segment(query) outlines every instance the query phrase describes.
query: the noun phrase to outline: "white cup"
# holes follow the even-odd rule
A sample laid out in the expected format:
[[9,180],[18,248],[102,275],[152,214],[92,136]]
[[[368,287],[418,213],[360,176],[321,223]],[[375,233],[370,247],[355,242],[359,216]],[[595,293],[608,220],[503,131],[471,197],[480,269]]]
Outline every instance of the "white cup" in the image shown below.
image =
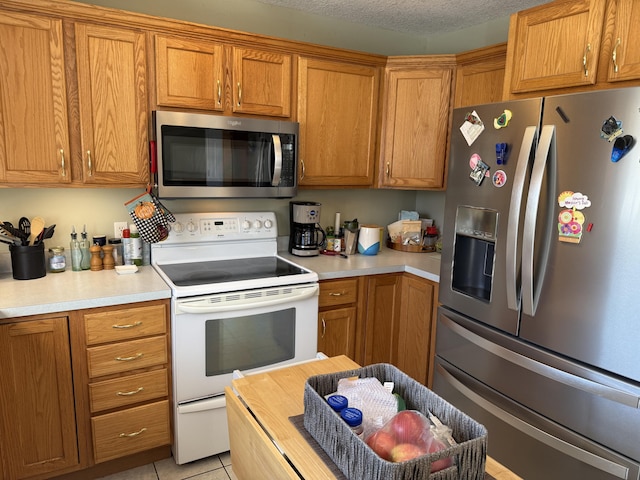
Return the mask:
[[376,225],[362,225],[360,228],[358,238],[358,253],[365,255],[375,255],[380,251],[381,231],[381,227]]

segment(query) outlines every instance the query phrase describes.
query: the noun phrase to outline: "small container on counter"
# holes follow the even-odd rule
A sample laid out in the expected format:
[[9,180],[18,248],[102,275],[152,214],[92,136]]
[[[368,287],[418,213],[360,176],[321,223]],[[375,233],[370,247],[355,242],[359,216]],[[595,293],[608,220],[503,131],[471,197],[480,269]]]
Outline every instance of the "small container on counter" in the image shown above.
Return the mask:
[[122,239],[118,238],[111,238],[108,240],[108,244],[113,246],[113,254],[115,265],[124,265]]
[[430,226],[426,228],[426,232],[423,241],[423,249],[426,251],[436,251],[436,243],[438,239],[438,232],[437,227]]
[[59,246],[55,246],[48,249],[48,264],[50,273],[55,273],[64,272],[66,268],[66,260],[64,252],[64,247]]

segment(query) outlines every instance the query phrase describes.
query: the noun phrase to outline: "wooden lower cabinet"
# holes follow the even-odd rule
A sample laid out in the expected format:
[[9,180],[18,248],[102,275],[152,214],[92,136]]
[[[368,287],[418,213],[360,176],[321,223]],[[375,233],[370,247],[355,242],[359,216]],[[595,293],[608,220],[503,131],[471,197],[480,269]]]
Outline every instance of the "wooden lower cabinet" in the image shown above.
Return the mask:
[[2,471],[0,478],[9,479],[21,479],[36,476],[40,478],[48,477],[57,472],[79,465],[79,459],[68,323],[68,315],[46,317],[42,316],[32,320],[18,320],[0,325],[0,414],[2,419],[0,427],[0,443],[2,454]]
[[435,309],[438,287],[437,283],[406,273],[398,273],[363,277],[366,284],[364,291],[366,297],[360,337],[364,341],[362,363],[366,365],[374,363],[391,363],[421,383],[430,386],[431,382],[435,333],[434,329]]
[[318,327],[318,351],[323,353],[330,357],[344,355],[354,358],[356,354],[356,333],[358,289],[359,279],[355,278],[322,281],[320,285]]

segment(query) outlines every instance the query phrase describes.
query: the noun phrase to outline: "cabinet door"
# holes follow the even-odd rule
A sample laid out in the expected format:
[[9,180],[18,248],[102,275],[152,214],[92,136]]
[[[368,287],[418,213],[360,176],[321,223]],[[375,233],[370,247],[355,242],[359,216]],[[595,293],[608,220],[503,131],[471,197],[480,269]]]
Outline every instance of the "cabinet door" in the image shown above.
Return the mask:
[[0,325],[0,402],[2,419],[0,430],[3,440],[3,453],[8,478],[15,479],[51,473],[79,464],[76,433],[76,426],[67,317],[52,318]]
[[148,182],[148,119],[145,38],[144,34],[130,30],[86,24],[75,24],[81,132],[81,146],[83,181],[89,183],[123,186],[145,186]]
[[281,54],[261,50],[233,47],[233,112],[284,117],[290,117],[291,113],[292,79],[292,63],[290,54]]
[[456,56],[457,65],[455,87],[454,108],[490,103],[501,102],[502,98],[506,59],[506,43],[478,49],[460,54]]
[[220,111],[224,110],[223,95],[224,83],[223,68],[223,45],[214,42],[157,35],[155,40],[156,58],[156,85],[157,105],[160,106]]
[[601,0],[566,0],[554,2],[517,13],[512,17],[508,41],[509,47],[509,61],[512,69],[510,88],[511,93],[527,92],[565,87],[594,84],[596,80],[596,75],[603,25],[605,2]]
[[386,274],[367,277],[365,325],[365,336],[364,359],[365,364],[380,363],[395,363],[398,335],[400,307],[401,274]]
[[300,125],[299,186],[369,186],[373,184],[379,78],[379,68],[334,61],[300,58],[298,64],[298,120]]
[[344,308],[322,311],[318,314],[318,351],[322,352],[330,357],[341,355],[346,355],[353,359],[355,352],[356,307],[348,307]]
[[3,11],[0,17],[0,105],[0,182],[11,184],[66,183],[71,182],[70,157],[63,45],[62,21],[46,17]]
[[446,158],[447,134],[449,127],[450,100],[452,73],[451,69],[434,68],[430,69],[393,70],[387,71],[386,105],[383,130],[384,145],[380,169],[381,185],[386,187],[405,188],[441,188],[444,183],[444,175]]
[[436,288],[433,283],[421,278],[405,274],[402,280],[401,309],[397,351],[398,351],[396,366],[417,381],[426,385],[428,381],[429,367],[431,356],[434,293]]
[[615,5],[614,32],[611,59],[609,66],[608,80],[613,81],[632,80],[640,78],[640,27],[640,3],[633,0],[616,0]]

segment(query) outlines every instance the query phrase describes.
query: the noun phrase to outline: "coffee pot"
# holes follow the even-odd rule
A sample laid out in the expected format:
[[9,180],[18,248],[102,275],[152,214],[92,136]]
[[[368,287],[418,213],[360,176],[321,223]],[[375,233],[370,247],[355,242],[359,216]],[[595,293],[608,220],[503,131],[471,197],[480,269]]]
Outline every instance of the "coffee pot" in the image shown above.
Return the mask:
[[289,251],[291,254],[299,256],[317,256],[326,239],[325,232],[319,225],[321,204],[314,202],[296,202],[292,201],[290,204],[290,228]]

